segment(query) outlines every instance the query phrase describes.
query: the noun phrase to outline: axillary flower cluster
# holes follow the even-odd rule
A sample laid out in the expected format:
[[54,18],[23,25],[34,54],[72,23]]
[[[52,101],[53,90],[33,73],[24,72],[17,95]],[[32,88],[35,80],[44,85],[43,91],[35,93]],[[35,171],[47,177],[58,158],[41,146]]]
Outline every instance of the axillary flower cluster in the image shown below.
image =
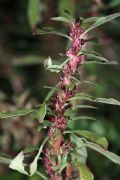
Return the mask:
[[84,44],[84,40],[80,38],[84,30],[80,27],[80,23],[78,20],[74,25],[71,21],[69,24],[70,31],[69,35],[72,41],[72,43],[71,48],[67,50],[66,55],[69,59],[67,63],[64,65],[63,70],[63,76],[60,81],[59,86],[60,89],[54,97],[51,102],[50,108],[55,112],[55,116],[51,117],[50,120],[52,123],[52,125],[49,130],[49,134],[51,142],[52,142],[53,148],[49,149],[46,149],[45,156],[45,167],[46,171],[49,176],[53,176],[53,171],[52,167],[56,166],[55,162],[52,162],[51,157],[52,154],[58,156],[59,152],[64,153],[65,151],[69,151],[73,148],[70,142],[64,142],[63,132],[64,132],[67,127],[68,118],[65,114],[65,113],[71,106],[67,99],[71,98],[75,93],[76,87],[75,83],[73,86],[73,80],[72,76],[76,73],[78,68],[85,60],[85,55],[83,54],[78,55],[80,50]]

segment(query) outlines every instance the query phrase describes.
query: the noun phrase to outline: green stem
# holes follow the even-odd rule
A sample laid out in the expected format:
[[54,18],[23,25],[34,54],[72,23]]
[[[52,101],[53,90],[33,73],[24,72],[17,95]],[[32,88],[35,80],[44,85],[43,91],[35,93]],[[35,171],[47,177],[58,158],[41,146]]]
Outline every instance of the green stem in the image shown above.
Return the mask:
[[49,179],[38,171],[36,171],[36,175],[37,174],[43,178],[45,180]]

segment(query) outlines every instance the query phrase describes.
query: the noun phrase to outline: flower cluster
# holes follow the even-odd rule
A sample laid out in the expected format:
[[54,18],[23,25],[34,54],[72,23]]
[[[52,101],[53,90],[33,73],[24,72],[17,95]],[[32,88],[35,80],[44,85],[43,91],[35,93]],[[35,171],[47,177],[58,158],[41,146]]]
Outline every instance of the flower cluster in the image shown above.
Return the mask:
[[45,151],[45,156],[44,160],[45,164],[45,169],[48,176],[51,177],[52,175],[52,164],[50,158],[50,151],[51,150],[47,149]]
[[[69,98],[70,98],[75,94],[76,86],[77,85],[73,85],[72,87],[73,81],[72,76],[77,70],[80,64],[82,64],[85,60],[85,56],[84,54],[80,54],[79,56],[79,51],[80,51],[84,43],[84,41],[85,40],[81,39],[81,34],[83,33],[83,29],[80,27],[80,23],[78,22],[77,22],[73,25],[70,21],[69,25],[70,29],[70,32],[69,36],[71,37],[72,41],[72,46],[71,48],[67,50],[66,55],[69,59],[67,63],[64,65],[63,70],[63,76],[59,84],[60,89],[54,97],[51,102],[50,108],[55,114],[56,115],[49,119],[52,123],[52,125],[49,130],[49,135],[53,143],[54,141],[56,130],[60,132],[61,133],[66,129],[68,120],[66,116],[65,115],[65,111],[71,107],[70,103],[68,103]],[[47,150],[46,154],[45,163],[46,170],[49,175],[51,174],[50,157],[50,155]],[[63,152],[63,154],[65,150],[69,151],[72,149],[72,145],[69,143],[59,143],[59,147],[56,147],[62,150]]]

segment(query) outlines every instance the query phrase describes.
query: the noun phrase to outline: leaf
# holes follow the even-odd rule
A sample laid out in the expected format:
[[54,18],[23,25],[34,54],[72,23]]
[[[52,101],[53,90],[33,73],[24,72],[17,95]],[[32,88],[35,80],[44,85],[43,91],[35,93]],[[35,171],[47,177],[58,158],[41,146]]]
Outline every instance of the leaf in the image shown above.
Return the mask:
[[113,98],[107,98],[109,99],[103,98],[95,98],[88,96],[78,94],[78,95],[75,96],[69,99],[70,101],[73,100],[79,99],[82,100],[88,100],[89,101],[102,103],[114,105],[120,105],[120,102],[117,100]]
[[86,119],[91,120],[97,120],[95,118],[88,116],[80,116],[70,119],[74,121],[77,120],[82,120]]
[[104,17],[100,17],[100,18],[96,20],[96,22],[87,29],[81,36],[81,38],[87,33],[91,30],[99,26],[112,20],[120,16],[120,13],[115,13]]
[[73,1],[65,0],[59,0],[58,5],[58,10],[60,15],[64,15],[66,10],[68,12],[70,13],[70,14],[66,13],[70,16],[68,17],[71,18],[72,18],[70,15],[71,14],[72,16],[74,15],[75,7]]
[[120,1],[118,0],[115,0],[111,1],[108,5],[108,7],[113,8],[114,8],[120,5]]
[[45,60],[44,65],[46,68],[46,69],[52,71],[50,72],[54,72],[59,73],[62,69],[62,64],[58,65],[53,65],[52,62],[51,58],[49,57]]
[[88,168],[88,167],[82,164],[80,164],[76,166],[79,171],[80,176],[80,180],[94,180],[94,176],[93,175]]
[[11,162],[9,166],[9,168],[19,171],[21,173],[28,175],[28,173],[29,172],[25,171],[24,163],[23,165],[24,158],[24,155],[22,150]]
[[60,175],[62,171],[66,166],[67,168],[68,163],[67,159],[68,161],[68,154],[66,152],[63,156],[63,157],[60,163],[59,173]]
[[10,63],[14,66],[27,66],[36,64],[40,65],[43,64],[44,60],[43,62],[44,59],[45,58],[38,55],[34,55],[32,54],[30,55],[23,55],[14,57],[12,61]]
[[80,50],[78,54],[78,55],[82,53],[81,52],[88,54],[92,54],[98,56],[96,55],[100,56],[102,55],[98,52],[92,50],[88,50],[84,49],[86,50]]
[[29,165],[30,171],[30,173],[28,173],[25,169],[26,165],[23,163],[25,156],[24,158],[24,154],[22,150],[10,163],[9,168],[14,169],[12,170],[16,170],[22,173],[30,176],[34,175],[37,170],[37,163],[40,155],[42,151],[43,147],[48,139],[48,136],[43,142],[39,149],[38,153],[31,164]]
[[30,153],[34,151],[39,150],[39,148],[34,146],[29,146],[24,149],[24,153]]
[[77,105],[73,108],[76,109],[76,108],[79,109],[99,109],[97,107],[89,105]]
[[86,141],[86,146],[98,152],[103,155],[109,159],[113,162],[120,165],[120,156],[118,156],[115,154],[109,151],[105,150],[98,145],[93,143],[87,142]]
[[91,18],[87,18],[82,21],[82,25],[84,23],[89,23],[97,21],[100,17],[89,17]]
[[85,53],[88,58],[93,60],[96,59],[102,62],[109,62],[107,59],[101,56],[97,56],[99,55]]
[[105,99],[107,98],[99,98],[95,99],[95,102],[106,103],[107,104],[116,105],[120,105],[120,102],[118,100],[111,98]]
[[29,0],[28,3],[28,17],[29,23],[33,30],[38,22],[39,21],[41,21],[41,15],[40,15],[43,11],[45,7],[44,7],[43,3],[39,0]]
[[0,112],[0,118],[10,118],[19,116],[23,116],[34,112],[37,110],[34,109],[22,109],[20,110],[8,112]]
[[51,20],[58,21],[66,22],[69,23],[69,20],[67,18],[63,17],[54,17],[52,18],[51,19]]
[[44,29],[37,29],[35,33],[36,34],[38,35],[43,34],[52,34],[57,35],[68,38],[70,40],[72,39],[67,35],[61,32],[55,30],[55,29],[47,27],[44,27]]
[[82,137],[80,136],[84,137],[89,140],[97,144],[98,144],[103,147],[107,149],[108,147],[108,142],[106,138],[104,137],[102,137],[102,136],[92,132],[84,130],[75,130],[71,132],[75,133],[75,135],[79,136],[77,137]]
[[99,62],[101,61],[90,60],[89,61],[85,61],[84,64],[97,64],[110,65],[116,65],[119,64],[115,61],[113,61],[101,62],[103,61]]
[[38,126],[37,130],[40,131],[44,128],[52,125],[52,123],[50,121],[46,120],[44,120],[43,123]]
[[41,124],[42,122],[43,124],[43,121],[45,117],[47,110],[47,108],[46,103],[43,103],[39,110],[36,111],[37,117]]
[[0,153],[0,163],[5,164],[10,164],[11,160],[10,156],[7,155],[3,153]]
[[53,95],[55,92],[58,86],[58,83],[47,95],[45,99],[45,101],[48,101],[49,100],[52,95],[53,97]]
[[72,161],[78,163],[82,163],[84,166],[86,164],[87,156],[87,150],[85,146],[82,145],[84,144],[82,140],[76,136],[71,135],[70,137],[71,141],[75,146],[73,153],[71,155]]

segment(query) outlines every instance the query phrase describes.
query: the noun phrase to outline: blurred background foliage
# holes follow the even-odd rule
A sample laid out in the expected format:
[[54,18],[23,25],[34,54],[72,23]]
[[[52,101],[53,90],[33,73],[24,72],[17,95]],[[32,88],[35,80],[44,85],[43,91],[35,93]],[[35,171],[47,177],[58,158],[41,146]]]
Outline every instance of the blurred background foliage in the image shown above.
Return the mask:
[[[33,107],[42,102],[46,95],[49,89],[42,88],[46,85],[53,86],[59,81],[59,75],[45,71],[43,64],[45,59],[50,56],[57,61],[60,61],[59,53],[65,53],[68,44],[65,38],[53,35],[34,35],[36,27],[41,28],[44,26],[52,26],[60,30],[67,32],[67,28],[65,24],[50,21],[49,19],[54,16],[61,16],[65,10],[68,10],[75,18],[82,17],[84,18],[94,16],[106,15],[120,11],[120,0],[55,0],[20,0],[0,0],[0,111],[9,111],[25,107]],[[30,145],[38,146],[41,139],[40,133],[36,131],[37,123],[35,120],[33,123],[34,117],[27,117],[22,118],[6,119],[0,120],[0,152],[4,152],[12,156],[14,156],[23,148]],[[109,141],[109,149],[114,152],[120,155],[120,132],[120,126],[119,119],[120,113],[120,108],[115,106],[109,105],[97,104],[98,110],[79,110],[80,114],[93,116],[98,120],[96,121],[86,120],[76,121],[71,124],[71,127],[76,129],[78,128],[91,130],[107,137]],[[88,65],[84,65],[79,71],[83,79],[90,80],[97,83],[97,85],[86,85],[80,86],[80,91],[89,93],[94,96],[107,98],[112,97],[120,100],[120,65],[100,65],[90,64]],[[98,38],[98,42],[94,43],[88,42],[87,47],[89,49],[93,49],[103,54],[107,58],[111,60],[116,60],[119,64],[120,52],[120,25],[119,27],[120,19],[118,19],[106,24],[93,32],[89,34],[88,38],[95,36]],[[91,170],[95,175],[96,180],[120,180],[120,167],[112,163],[102,156],[90,151],[89,154],[88,163]],[[7,179],[18,180],[27,179],[36,180],[41,178],[38,176],[34,176],[30,178],[16,172],[12,172],[6,165],[0,165],[0,179],[9,180]]]

